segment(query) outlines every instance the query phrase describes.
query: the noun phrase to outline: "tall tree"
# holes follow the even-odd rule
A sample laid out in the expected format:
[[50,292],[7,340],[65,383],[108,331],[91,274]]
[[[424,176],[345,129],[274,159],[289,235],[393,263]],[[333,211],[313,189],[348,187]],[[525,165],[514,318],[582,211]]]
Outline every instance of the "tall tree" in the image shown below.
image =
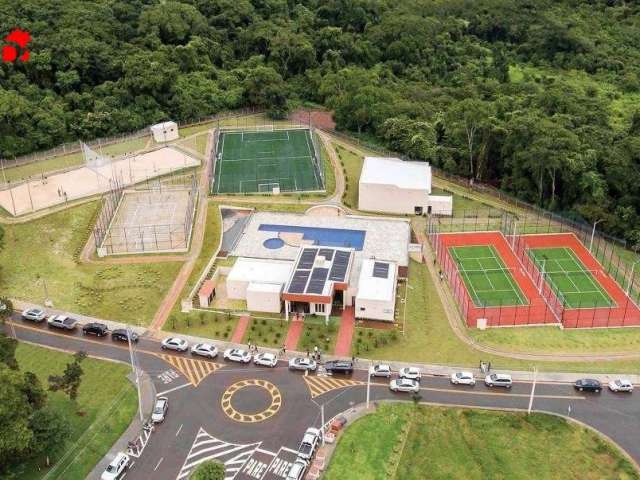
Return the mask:
[[70,399],[75,401],[77,397],[78,391],[82,381],[83,370],[81,366],[82,361],[86,358],[87,354],[83,351],[79,351],[74,355],[73,359],[65,368],[63,375],[52,375],[48,377],[49,385],[49,390],[54,391],[62,391],[68,395]]

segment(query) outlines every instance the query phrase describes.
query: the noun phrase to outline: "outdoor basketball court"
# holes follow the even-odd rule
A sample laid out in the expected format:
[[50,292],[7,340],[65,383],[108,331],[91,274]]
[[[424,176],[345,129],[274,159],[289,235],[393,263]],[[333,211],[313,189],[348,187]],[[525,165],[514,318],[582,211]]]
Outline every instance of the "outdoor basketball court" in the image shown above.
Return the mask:
[[466,246],[450,247],[449,251],[455,262],[465,285],[474,303],[478,307],[512,306],[528,304],[528,300],[515,281],[509,269],[505,266],[498,253],[492,245],[480,245],[476,246]]
[[276,189],[282,192],[297,191],[318,191],[324,189],[320,160],[316,156],[310,130],[306,129],[293,129],[293,130],[222,132],[219,136],[214,189],[214,193],[271,193]]
[[602,275],[602,272],[596,271],[592,272],[587,269],[570,248],[564,247],[555,247],[551,248],[534,248],[527,251],[544,278],[562,302],[566,308],[590,308],[615,306],[616,305],[594,276]]

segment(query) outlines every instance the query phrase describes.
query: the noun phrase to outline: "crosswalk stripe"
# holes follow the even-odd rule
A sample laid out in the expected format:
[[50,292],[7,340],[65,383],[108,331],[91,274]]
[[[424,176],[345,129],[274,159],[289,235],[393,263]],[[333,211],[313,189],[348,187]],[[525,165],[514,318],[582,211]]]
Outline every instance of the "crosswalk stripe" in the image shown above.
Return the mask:
[[221,368],[222,365],[207,361],[181,357],[179,356],[163,354],[155,354],[175,368],[186,377],[191,384],[195,387],[210,374]]
[[352,380],[313,376],[306,376],[303,377],[306,384],[309,389],[312,398],[322,395],[333,390],[359,385],[364,385],[364,382]]

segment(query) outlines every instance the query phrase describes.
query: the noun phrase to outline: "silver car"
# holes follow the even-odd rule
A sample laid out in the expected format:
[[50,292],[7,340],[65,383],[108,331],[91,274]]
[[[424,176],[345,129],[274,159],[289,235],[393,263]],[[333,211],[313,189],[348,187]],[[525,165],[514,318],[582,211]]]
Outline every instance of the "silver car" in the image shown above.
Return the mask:
[[296,357],[289,360],[289,370],[300,370],[315,371],[317,368],[317,364],[313,359],[304,357]]
[[476,381],[472,372],[456,372],[451,374],[451,383],[454,384],[470,385],[471,386],[475,385]]
[[151,419],[153,423],[160,423],[164,421],[168,410],[168,397],[158,397],[154,406],[153,413],[152,411]]
[[213,358],[217,357],[218,353],[218,349],[213,345],[205,343],[201,343],[194,345],[191,349],[191,355],[197,355],[213,359]]
[[189,346],[188,342],[182,338],[176,337],[169,337],[164,339],[161,343],[161,348],[164,350],[168,349],[180,352],[185,352],[188,350]]
[[392,373],[391,367],[386,364],[377,364],[369,367],[369,376],[374,377],[379,377],[390,378]]
[[276,355],[272,353],[268,352],[264,352],[258,354],[254,356],[254,364],[257,365],[270,367],[274,368],[277,364],[278,360]]
[[405,378],[400,378],[391,381],[389,385],[390,390],[394,392],[403,392],[418,393],[420,389],[420,383],[416,380]]
[[39,308],[30,308],[30,309],[23,311],[21,315],[22,319],[31,321],[36,322],[40,322],[46,319],[46,313],[43,309]]

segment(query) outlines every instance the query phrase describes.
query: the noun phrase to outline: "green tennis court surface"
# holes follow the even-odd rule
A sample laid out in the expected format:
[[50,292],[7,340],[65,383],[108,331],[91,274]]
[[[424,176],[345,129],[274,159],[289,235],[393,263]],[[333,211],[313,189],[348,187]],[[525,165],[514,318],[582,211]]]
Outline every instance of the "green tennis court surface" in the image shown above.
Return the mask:
[[272,192],[274,187],[278,187],[282,192],[291,191],[310,191],[323,189],[320,164],[315,155],[310,131],[303,129],[292,130],[228,132],[221,133],[218,143],[218,156],[216,164],[214,191],[218,193],[239,193]]
[[449,250],[458,267],[459,272],[468,291],[475,305],[481,307],[511,306],[528,304],[528,300],[521,290],[512,276],[511,271],[507,269],[495,248],[489,245],[477,246],[450,247]]
[[594,276],[601,273],[588,271],[583,264],[570,248],[562,247],[538,248],[529,249],[528,253],[548,284],[567,308],[585,308],[608,307],[615,304]]

